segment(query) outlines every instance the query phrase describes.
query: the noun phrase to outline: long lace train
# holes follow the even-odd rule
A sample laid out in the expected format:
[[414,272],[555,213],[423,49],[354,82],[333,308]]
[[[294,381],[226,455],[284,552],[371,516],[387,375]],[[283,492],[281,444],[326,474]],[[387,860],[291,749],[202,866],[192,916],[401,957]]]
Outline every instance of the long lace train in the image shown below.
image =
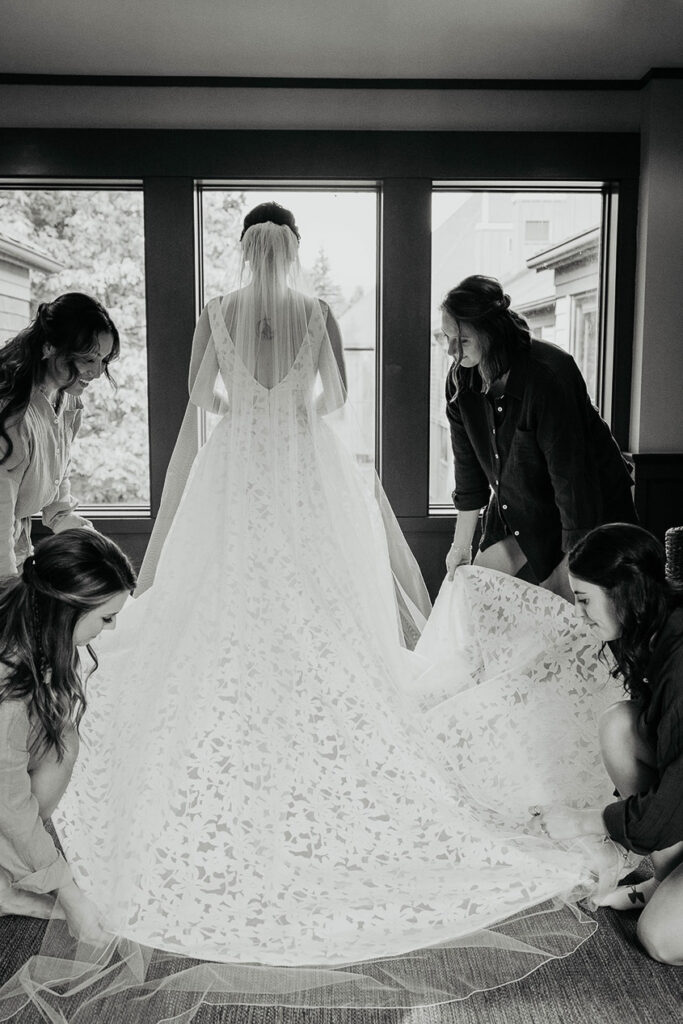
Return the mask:
[[[284,810],[270,798],[263,803],[258,840],[288,842],[298,824],[305,831],[291,855],[271,845],[267,855],[281,860],[265,895],[255,882],[267,869],[244,855],[238,889],[224,883],[219,870],[208,886],[182,890],[186,903],[174,899],[173,870],[187,870],[184,852],[191,848],[201,884],[202,846],[214,851],[222,830],[206,831],[217,819],[203,810],[204,835],[187,820],[187,804],[172,804],[182,813],[174,826],[187,829],[182,845],[148,799],[138,805],[151,840],[131,871],[129,838],[123,833],[115,862],[101,868],[97,828],[111,819],[111,798],[93,823],[94,803],[105,795],[88,782],[88,770],[73,782],[71,803],[95,829],[59,823],[78,878],[111,913],[113,930],[124,935],[103,952],[79,947],[67,938],[63,922],[52,922],[42,951],[4,993],[6,1007],[25,1005],[28,996],[58,1007],[64,1018],[91,1021],[110,1004],[129,1021],[190,1020],[203,1000],[223,1004],[396,1008],[456,1000],[524,976],[549,959],[568,955],[594,931],[594,922],[576,907],[577,899],[613,885],[629,864],[621,849],[597,836],[561,845],[528,833],[528,804],[558,800],[584,807],[608,798],[610,792],[595,741],[595,718],[618,694],[598,656],[599,649],[564,601],[539,589],[486,570],[464,569],[443,589],[416,652],[401,651],[403,691],[382,692],[382,703],[352,698],[346,685],[329,744],[314,752],[289,733],[258,747],[261,779],[269,749],[293,800]],[[163,790],[192,802],[195,797],[175,785],[192,770],[180,757]],[[248,773],[236,777],[251,821],[258,812]],[[396,741],[396,756],[366,739],[368,724]],[[310,708],[316,732],[332,723],[314,702]],[[382,774],[381,784],[357,785],[375,763]],[[349,809],[335,802],[331,784],[345,785]],[[163,906],[149,897],[170,879],[169,898]],[[197,780],[197,793],[205,793],[208,775],[222,768],[216,761]],[[225,800],[230,783],[225,777],[209,798]],[[306,807],[292,780],[309,786]],[[324,847],[311,840],[315,815]],[[234,849],[231,838],[219,854],[227,859]],[[350,787],[352,770],[360,797],[354,801]],[[191,909],[196,892],[202,901],[201,913]],[[133,607],[134,617],[145,619],[144,609]]]

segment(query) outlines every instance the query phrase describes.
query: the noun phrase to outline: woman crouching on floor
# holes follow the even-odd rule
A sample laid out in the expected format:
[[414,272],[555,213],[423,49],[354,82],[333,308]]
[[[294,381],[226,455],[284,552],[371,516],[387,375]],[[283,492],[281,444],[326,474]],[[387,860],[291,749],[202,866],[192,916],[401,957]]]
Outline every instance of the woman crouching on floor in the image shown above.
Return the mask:
[[135,584],[135,573],[123,552],[106,537],[88,530],[72,529],[42,540],[23,565],[21,574],[0,579],[0,915],[14,914],[37,918],[63,917],[73,935],[90,942],[102,941],[104,934],[97,909],[76,885],[70,870],[45,827],[65,791],[78,754],[78,726],[87,705],[78,647],[85,647],[97,668],[97,660],[90,644],[104,629],[114,629],[117,615]]

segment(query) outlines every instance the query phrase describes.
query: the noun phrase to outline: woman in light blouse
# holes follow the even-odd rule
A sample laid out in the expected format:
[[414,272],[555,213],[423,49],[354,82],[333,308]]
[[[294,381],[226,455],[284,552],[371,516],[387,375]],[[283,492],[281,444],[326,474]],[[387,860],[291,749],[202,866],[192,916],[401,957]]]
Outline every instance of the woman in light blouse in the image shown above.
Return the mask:
[[78,752],[78,727],[86,706],[78,647],[85,646],[97,667],[97,660],[90,644],[102,630],[113,629],[118,614],[135,584],[135,574],[125,555],[113,542],[92,530],[72,529],[44,539],[24,561],[21,574],[0,581],[0,915],[13,914],[39,918],[64,917],[72,934],[92,943],[104,937],[96,908],[77,886],[66,862],[44,826],[66,790]]
[[80,426],[82,411],[81,396],[92,381],[104,374],[109,377],[108,364],[120,354],[118,332],[107,312],[95,299],[80,293],[66,293],[50,303],[41,304],[35,320],[0,350],[0,576],[15,574],[31,551],[31,516],[42,512],[44,524],[55,532],[76,527],[91,527],[90,522],[74,512],[77,502],[71,495],[69,480],[71,446]]

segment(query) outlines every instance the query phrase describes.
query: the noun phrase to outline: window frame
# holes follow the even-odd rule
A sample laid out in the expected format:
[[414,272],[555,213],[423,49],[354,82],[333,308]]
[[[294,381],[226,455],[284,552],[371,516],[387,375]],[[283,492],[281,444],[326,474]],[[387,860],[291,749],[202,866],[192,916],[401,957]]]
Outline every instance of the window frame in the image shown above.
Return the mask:
[[144,194],[151,516],[136,519],[114,515],[100,525],[131,548],[136,528],[141,551],[159,505],[165,472],[187,401],[187,374],[196,310],[197,251],[194,182],[204,180],[252,182],[255,187],[285,181],[301,184],[380,181],[378,433],[378,466],[387,494],[428,579],[441,577],[442,535],[452,529],[452,517],[429,517],[429,346],[431,275],[431,195],[434,182],[606,182],[611,194],[603,225],[615,258],[602,272],[612,300],[604,307],[602,330],[612,333],[615,342],[603,369],[607,386],[603,405],[621,448],[628,446],[636,258],[636,232],[640,138],[638,133],[257,130],[81,129],[0,129],[0,176],[3,180],[64,181],[142,181]]

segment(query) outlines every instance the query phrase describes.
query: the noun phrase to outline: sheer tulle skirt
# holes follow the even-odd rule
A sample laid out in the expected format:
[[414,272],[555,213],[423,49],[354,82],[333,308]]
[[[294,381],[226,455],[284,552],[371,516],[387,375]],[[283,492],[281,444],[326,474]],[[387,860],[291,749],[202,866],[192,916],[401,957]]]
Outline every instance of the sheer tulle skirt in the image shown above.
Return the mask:
[[[329,433],[320,428],[315,448],[302,428],[296,469],[282,466],[283,452],[252,442],[249,460],[234,473],[232,424],[226,416],[200,454],[159,565],[155,587],[121,621],[118,651],[102,652],[102,667],[93,679],[80,761],[56,819],[78,882],[92,895],[113,931],[147,945],[210,959],[287,966],[342,963],[398,953],[458,937],[551,897],[590,887],[592,866],[582,851],[562,851],[525,831],[528,804],[549,798],[560,763],[565,770],[556,787],[558,798],[599,800],[595,777],[609,793],[594,751],[597,649],[583,634],[568,605],[539,590],[484,571],[464,570],[445,590],[415,655],[400,647],[386,543],[378,509]],[[463,640],[445,655],[440,648],[456,629]],[[568,690],[576,709],[572,720],[565,711]]]
[[[96,1020],[112,1000],[125,1021],[190,1020],[202,1001],[261,1005],[403,1007],[459,999],[522,977],[550,958],[568,955],[595,927],[576,907],[576,900],[614,883],[626,866],[621,850],[597,837],[560,845],[530,831],[528,805],[556,801],[585,807],[609,800],[609,787],[597,753],[596,718],[618,695],[598,659],[598,647],[560,598],[491,571],[464,568],[443,589],[415,653],[401,646],[389,547],[376,495],[309,398],[315,365],[304,347],[286,380],[270,390],[244,376],[238,405],[232,404],[197,457],[160,558],[154,586],[126,609],[91,681],[81,757],[55,821],[77,881],[99,906],[114,939],[106,951],[77,948],[61,922],[51,922],[42,951],[2,993],[13,1012],[30,998],[55,1020]],[[227,338],[218,359],[232,358]]]

